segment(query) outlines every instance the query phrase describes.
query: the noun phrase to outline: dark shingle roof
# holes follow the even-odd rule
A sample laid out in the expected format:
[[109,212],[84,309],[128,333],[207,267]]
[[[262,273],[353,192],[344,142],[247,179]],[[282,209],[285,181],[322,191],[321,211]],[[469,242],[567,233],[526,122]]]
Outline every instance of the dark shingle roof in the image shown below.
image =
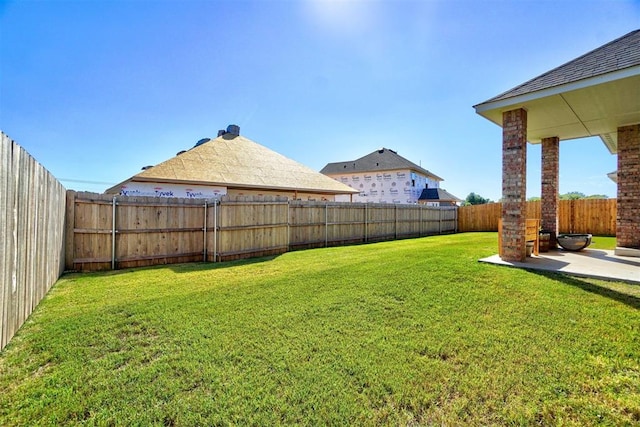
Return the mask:
[[429,171],[397,154],[395,151],[386,148],[382,148],[356,160],[331,163],[327,164],[320,172],[327,175],[331,175],[335,174],[384,170],[409,169],[423,174],[437,180],[444,180]]
[[541,75],[482,103],[483,104],[506,99],[562,85],[640,65],[640,30],[635,30],[594,50]]
[[429,188],[423,190],[418,200],[426,200],[454,202],[461,202],[462,200],[443,189],[437,188]]

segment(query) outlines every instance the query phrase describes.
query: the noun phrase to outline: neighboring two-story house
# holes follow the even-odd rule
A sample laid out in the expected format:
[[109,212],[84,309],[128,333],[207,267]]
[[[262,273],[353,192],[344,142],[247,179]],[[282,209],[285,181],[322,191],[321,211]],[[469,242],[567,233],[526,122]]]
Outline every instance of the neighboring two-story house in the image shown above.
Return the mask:
[[[461,200],[443,190],[439,189],[440,183],[443,179],[431,172],[397,154],[395,150],[382,148],[356,160],[330,163],[321,170],[322,173],[360,192],[350,197],[353,202],[384,203],[412,204],[421,203],[435,206],[455,204]],[[336,201],[351,201],[345,196],[336,196]],[[424,191],[433,189],[438,191]]]

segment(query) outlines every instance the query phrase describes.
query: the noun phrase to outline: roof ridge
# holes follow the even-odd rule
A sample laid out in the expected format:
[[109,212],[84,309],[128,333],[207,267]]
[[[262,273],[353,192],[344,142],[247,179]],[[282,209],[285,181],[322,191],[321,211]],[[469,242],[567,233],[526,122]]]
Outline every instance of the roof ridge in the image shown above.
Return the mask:
[[397,151],[384,147],[382,147],[356,159],[342,162],[333,162],[325,165],[320,172],[325,174],[348,173],[369,171],[380,170],[410,169],[438,180],[443,180],[443,178],[398,154]]

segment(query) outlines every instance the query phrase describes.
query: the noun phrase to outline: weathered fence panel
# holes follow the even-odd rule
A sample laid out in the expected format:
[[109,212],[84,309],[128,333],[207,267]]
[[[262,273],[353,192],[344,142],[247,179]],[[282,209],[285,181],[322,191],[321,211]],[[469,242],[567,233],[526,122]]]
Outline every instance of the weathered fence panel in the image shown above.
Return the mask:
[[71,253],[67,253],[66,268],[70,270],[92,271],[119,268],[127,268],[168,263],[202,261],[204,256],[205,201],[190,199],[172,199],[148,197],[115,197],[111,195],[88,193],[70,191],[67,200],[73,204],[73,215],[69,216],[67,235],[71,235],[73,244],[67,246]]
[[4,133],[0,133],[0,295],[0,349],[4,348],[63,271],[64,259],[65,189],[46,169]]
[[328,215],[327,218],[327,243],[333,245],[337,245],[361,242],[364,242],[366,238],[366,217],[365,206],[360,204],[327,204]]
[[67,226],[73,230],[72,237],[69,243],[74,256],[70,257],[66,256],[66,268],[70,270],[99,270],[111,268],[112,236],[112,229],[111,225],[113,218],[112,214],[113,208],[112,204],[113,198],[109,196],[90,193],[75,193],[69,190],[69,194],[75,194],[70,201],[74,207],[74,216],[68,220]]
[[292,201],[289,205],[289,245],[291,249],[297,249],[319,247],[325,246],[327,242],[327,220],[328,206],[326,203],[312,202],[304,202]]
[[201,261],[221,261],[279,254],[296,249],[340,245],[456,232],[457,223],[456,208],[438,208],[415,205],[390,205],[289,201],[285,199],[264,198],[258,201],[245,197],[219,200],[163,199],[144,197],[129,197],[69,192],[67,199],[74,209],[68,209],[68,224],[67,234],[72,243],[67,245],[66,265],[68,269],[88,271],[134,267],[158,264]]
[[395,205],[384,204],[372,205],[374,204],[368,206],[368,232],[367,241],[378,241],[396,239],[396,209]]
[[[617,206],[616,199],[579,199],[577,200],[560,200],[558,208],[558,225],[560,233],[590,233],[596,235],[616,236],[616,211]],[[498,231],[498,220],[501,216],[501,203],[491,203],[491,204],[464,206],[459,208],[459,231],[463,232],[470,231]],[[541,201],[529,201],[527,205],[527,218],[536,219],[541,219]]]
[[253,202],[246,200],[233,201],[223,199],[217,206],[217,253],[212,254],[213,260],[230,260],[249,257],[273,255],[288,252],[288,201],[277,201],[267,200],[260,202]]
[[502,203],[490,203],[488,204],[465,206],[460,207],[458,213],[459,220],[458,227],[459,231],[463,232],[470,231],[498,231],[498,221],[501,217],[501,213]]
[[560,214],[559,226],[562,232],[573,233],[590,233],[596,235],[607,235],[614,236],[616,232],[617,199],[580,199],[578,200],[561,200],[559,208]]

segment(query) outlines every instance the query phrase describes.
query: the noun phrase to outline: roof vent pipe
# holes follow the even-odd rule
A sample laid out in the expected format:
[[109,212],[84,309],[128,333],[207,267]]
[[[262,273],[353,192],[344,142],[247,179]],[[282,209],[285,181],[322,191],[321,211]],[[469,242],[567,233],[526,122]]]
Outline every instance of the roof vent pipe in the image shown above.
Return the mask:
[[236,125],[232,124],[231,124],[227,127],[226,132],[235,136],[239,136],[240,134],[240,127]]
[[212,139],[208,138],[203,138],[198,141],[197,142],[194,146],[195,147],[197,147],[201,145],[210,141]]
[[225,130],[218,130],[217,137],[223,136],[226,132]]

